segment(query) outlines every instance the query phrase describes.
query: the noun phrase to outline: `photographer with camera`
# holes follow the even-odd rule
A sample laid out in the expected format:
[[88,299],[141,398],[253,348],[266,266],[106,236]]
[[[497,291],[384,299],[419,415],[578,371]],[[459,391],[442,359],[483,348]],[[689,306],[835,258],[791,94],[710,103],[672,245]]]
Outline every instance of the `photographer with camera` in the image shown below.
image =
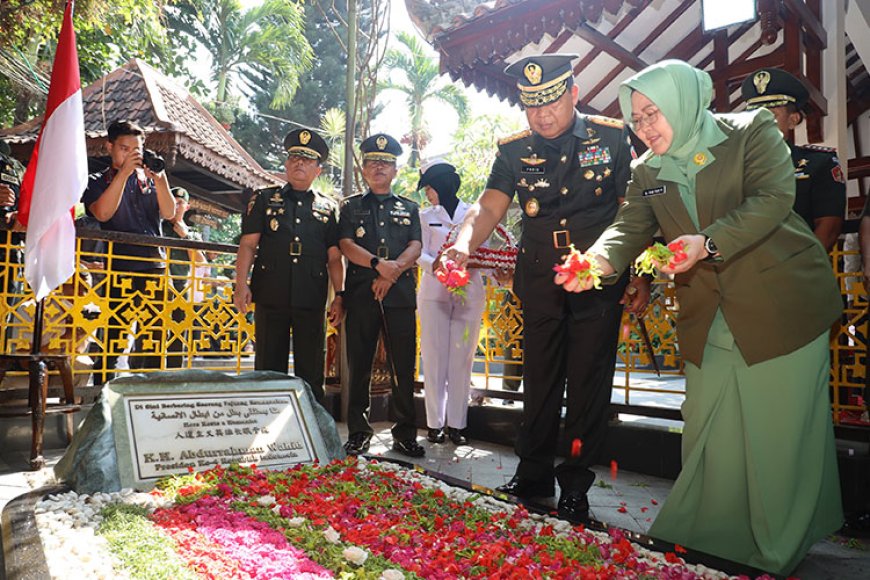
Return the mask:
[[[175,200],[170,190],[163,159],[143,147],[145,136],[143,128],[129,121],[115,121],[108,126],[106,148],[112,164],[103,171],[91,175],[82,200],[88,214],[100,221],[102,230],[162,237],[161,220],[174,218],[176,210]],[[102,368],[107,372],[114,368],[122,349],[118,340],[122,333],[130,332],[130,322],[124,314],[145,297],[159,303],[165,298],[165,248],[158,246],[149,246],[114,242],[111,251],[111,271],[106,273],[114,278],[109,282],[110,304],[113,315],[110,319],[104,347],[106,354]],[[159,316],[146,321],[137,322],[136,344],[129,358],[131,369],[160,368],[160,354],[140,355],[142,341],[146,338],[158,345],[162,343],[162,329]],[[113,373],[105,372],[102,379],[95,373],[95,384],[113,379]]]

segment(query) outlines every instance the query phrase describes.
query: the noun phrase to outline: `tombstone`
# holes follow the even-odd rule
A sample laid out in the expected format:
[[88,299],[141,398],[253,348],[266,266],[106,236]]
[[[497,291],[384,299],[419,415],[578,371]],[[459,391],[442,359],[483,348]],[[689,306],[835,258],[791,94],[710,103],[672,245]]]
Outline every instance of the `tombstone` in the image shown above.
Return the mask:
[[301,379],[269,371],[256,371],[233,376],[213,371],[192,370],[154,373],[118,379],[108,383],[55,468],[55,475],[78,493],[113,492],[123,488],[150,489],[160,477],[204,470],[217,465],[252,464],[269,469],[283,469],[299,463],[326,462],[345,456],[333,418],[315,400],[308,385]]

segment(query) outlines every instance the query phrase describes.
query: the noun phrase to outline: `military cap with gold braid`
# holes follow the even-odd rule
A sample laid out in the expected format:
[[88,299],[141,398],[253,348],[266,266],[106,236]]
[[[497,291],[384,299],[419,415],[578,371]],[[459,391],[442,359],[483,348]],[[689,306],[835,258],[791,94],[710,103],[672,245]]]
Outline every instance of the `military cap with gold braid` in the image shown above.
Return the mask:
[[397,158],[402,152],[402,148],[398,141],[389,135],[382,133],[377,133],[364,140],[360,145],[360,150],[363,155],[363,161],[383,161],[392,163],[396,162]]
[[786,71],[776,68],[765,68],[754,72],[745,79],[742,85],[742,97],[746,104],[747,111],[762,107],[769,108],[793,104],[799,112],[803,110],[809,98],[809,92],[799,79]]
[[521,103],[527,107],[538,107],[546,105],[559,99],[573,84],[574,74],[571,62],[580,56],[575,54],[545,54],[522,58],[506,67],[504,73],[517,79],[517,86]]
[[315,159],[322,163],[328,158],[329,152],[328,146],[324,139],[315,132],[308,129],[297,129],[287,134],[284,140],[284,147],[288,156],[297,156],[311,159]]

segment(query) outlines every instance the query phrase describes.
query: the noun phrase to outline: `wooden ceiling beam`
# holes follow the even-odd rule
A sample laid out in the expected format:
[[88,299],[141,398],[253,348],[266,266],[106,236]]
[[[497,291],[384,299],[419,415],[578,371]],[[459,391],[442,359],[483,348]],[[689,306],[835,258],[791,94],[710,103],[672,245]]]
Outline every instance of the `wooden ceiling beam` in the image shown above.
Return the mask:
[[782,0],[785,8],[797,17],[802,27],[807,31],[808,35],[807,42],[813,44],[820,50],[827,48],[827,35],[819,19],[802,0]]
[[625,66],[638,70],[645,68],[649,65],[634,54],[612,39],[596,30],[584,22],[574,29],[574,34],[595,46],[599,47],[612,56]]
[[865,156],[863,157],[849,159],[847,164],[848,168],[848,179],[856,179],[870,177],[870,156]]
[[[617,36],[641,14],[642,9],[638,7],[633,7],[626,16],[611,29],[606,36],[616,41]],[[574,75],[577,76],[601,53],[601,49],[593,45],[593,49],[588,52],[574,68]],[[642,52],[635,49],[636,53]],[[690,2],[695,0],[686,0]]]

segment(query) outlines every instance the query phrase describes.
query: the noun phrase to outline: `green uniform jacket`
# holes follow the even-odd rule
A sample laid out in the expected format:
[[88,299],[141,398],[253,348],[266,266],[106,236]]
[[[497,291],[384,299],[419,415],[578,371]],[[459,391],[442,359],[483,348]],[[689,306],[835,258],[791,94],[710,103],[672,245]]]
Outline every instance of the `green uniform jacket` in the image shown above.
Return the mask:
[[792,210],[795,194],[795,179],[789,151],[769,111],[762,109],[748,113],[716,115],[718,125],[728,138],[709,150],[715,159],[696,175],[696,194],[700,232],[693,223],[675,183],[657,180],[658,170],[644,164],[652,152],[647,152],[632,165],[632,175],[625,201],[615,221],[589,250],[605,257],[619,272],[627,268],[659,227],[667,241],[682,235],[702,233],[713,239],[723,259],[719,263],[702,262],[675,279],[679,310],[677,326],[682,357],[700,367],[708,331],[718,308],[722,309],[723,315],[746,362],[751,365],[792,352],[824,333],[841,313],[842,303],[828,256],[805,222]]
[[327,249],[338,245],[336,213],[336,204],[328,198],[312,191],[296,192],[288,184],[281,188],[275,187],[259,190],[252,199],[242,225],[242,234],[257,233],[261,234],[251,279],[253,302],[273,308],[294,308],[325,309],[329,280],[327,273]]

